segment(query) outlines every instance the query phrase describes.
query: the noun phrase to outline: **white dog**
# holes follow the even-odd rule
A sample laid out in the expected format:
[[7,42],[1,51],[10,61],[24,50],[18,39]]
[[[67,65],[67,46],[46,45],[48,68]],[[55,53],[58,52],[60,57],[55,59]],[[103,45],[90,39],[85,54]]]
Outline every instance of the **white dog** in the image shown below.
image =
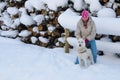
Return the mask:
[[89,65],[89,63],[94,64],[93,58],[91,50],[86,48],[86,45],[84,40],[80,38],[79,40],[78,38],[78,43],[77,47],[78,51],[78,58],[80,65],[81,66],[88,67]]

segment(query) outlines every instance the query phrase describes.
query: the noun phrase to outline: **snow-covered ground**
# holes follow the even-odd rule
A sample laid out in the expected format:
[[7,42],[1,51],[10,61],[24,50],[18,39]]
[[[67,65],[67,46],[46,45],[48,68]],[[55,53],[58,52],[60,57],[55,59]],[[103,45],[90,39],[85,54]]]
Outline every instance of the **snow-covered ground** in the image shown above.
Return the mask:
[[120,59],[115,56],[114,54],[110,54],[107,52],[106,51],[104,56],[98,56],[98,60],[97,64],[92,65],[85,69],[81,68],[79,65],[75,65],[74,62],[76,57],[77,51],[76,53],[75,49],[71,49],[69,54],[65,54],[64,52],[64,48],[60,48],[48,49],[41,47],[40,47],[33,45],[23,43],[18,40],[20,39],[15,39],[15,40],[7,38],[0,37],[0,80],[120,80]]

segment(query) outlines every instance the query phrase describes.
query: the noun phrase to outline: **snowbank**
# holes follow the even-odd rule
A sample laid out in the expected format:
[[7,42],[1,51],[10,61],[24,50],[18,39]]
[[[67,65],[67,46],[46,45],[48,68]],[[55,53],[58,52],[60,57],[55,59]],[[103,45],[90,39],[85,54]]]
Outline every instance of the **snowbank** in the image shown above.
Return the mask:
[[[102,18],[92,17],[95,22],[97,30],[97,33],[101,34],[112,35],[120,35],[120,25],[119,27],[120,23],[120,18]],[[75,30],[76,28],[77,23],[81,17],[82,16],[80,16],[72,11],[71,9],[68,9],[58,17],[58,22],[65,28],[67,28],[71,30]]]

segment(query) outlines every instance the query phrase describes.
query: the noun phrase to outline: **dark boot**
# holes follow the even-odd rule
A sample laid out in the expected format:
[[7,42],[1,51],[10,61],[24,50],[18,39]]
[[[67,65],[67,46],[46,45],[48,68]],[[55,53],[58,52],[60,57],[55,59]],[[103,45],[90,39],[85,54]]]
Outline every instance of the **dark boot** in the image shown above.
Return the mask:
[[102,51],[98,51],[98,53],[96,53],[100,56],[103,56],[104,54],[104,52]]
[[120,53],[116,53],[115,55],[119,58],[120,58]]

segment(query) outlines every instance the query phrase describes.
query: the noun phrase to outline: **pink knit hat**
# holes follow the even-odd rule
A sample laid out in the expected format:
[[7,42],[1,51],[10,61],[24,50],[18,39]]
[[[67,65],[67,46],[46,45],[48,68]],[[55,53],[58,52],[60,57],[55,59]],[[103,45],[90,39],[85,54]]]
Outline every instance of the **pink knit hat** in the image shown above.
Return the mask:
[[83,10],[82,13],[82,18],[88,18],[89,16],[89,12],[87,10]]

